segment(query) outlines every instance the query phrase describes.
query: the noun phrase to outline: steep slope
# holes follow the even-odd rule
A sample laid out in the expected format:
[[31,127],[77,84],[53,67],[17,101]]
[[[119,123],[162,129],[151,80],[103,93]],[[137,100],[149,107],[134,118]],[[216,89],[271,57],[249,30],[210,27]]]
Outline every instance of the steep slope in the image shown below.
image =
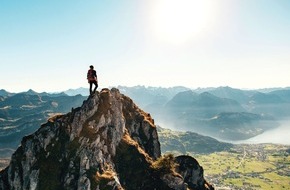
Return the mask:
[[[68,189],[143,189],[160,189],[164,190],[175,189],[198,189],[202,190],[213,189],[203,178],[203,169],[194,158],[187,156],[181,156],[175,159],[164,159],[161,155],[157,131],[151,116],[137,107],[131,99],[123,95],[116,89],[103,89],[100,93],[88,98],[81,107],[74,109],[69,113],[64,115],[57,115],[51,118],[34,133],[23,138],[21,145],[13,155],[9,166],[4,170],[0,172],[0,189],[39,189],[43,190]],[[172,163],[178,164],[174,168]]]

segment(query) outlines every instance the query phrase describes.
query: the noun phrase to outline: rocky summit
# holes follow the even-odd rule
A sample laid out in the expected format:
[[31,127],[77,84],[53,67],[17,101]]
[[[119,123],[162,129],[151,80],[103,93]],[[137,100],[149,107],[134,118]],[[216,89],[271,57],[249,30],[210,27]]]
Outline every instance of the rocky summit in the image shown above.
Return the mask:
[[201,190],[214,189],[211,185],[207,183],[203,176],[203,169],[194,158],[187,156],[180,156],[176,158],[172,155],[161,155],[160,145],[156,127],[150,114],[143,111],[128,97],[120,93],[118,89],[103,89],[83,102],[82,106],[74,109],[64,115],[54,115],[34,133],[22,139],[21,144],[12,156],[10,165],[0,172],[0,190],[69,190],[73,189],[78,190],[119,190],[123,189],[132,190],[165,190],[169,189],[184,190]]

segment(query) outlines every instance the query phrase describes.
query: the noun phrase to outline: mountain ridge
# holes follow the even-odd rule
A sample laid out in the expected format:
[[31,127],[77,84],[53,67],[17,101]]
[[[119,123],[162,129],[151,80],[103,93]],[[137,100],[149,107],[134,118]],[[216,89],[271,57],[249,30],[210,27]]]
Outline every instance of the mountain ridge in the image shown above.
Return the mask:
[[169,189],[198,189],[202,190],[213,189],[211,185],[207,183],[203,176],[203,170],[196,160],[190,156],[168,157],[161,157],[160,145],[155,124],[150,114],[143,111],[128,97],[121,94],[118,89],[103,89],[100,93],[88,98],[81,107],[75,108],[66,114],[59,114],[52,117],[34,133],[23,138],[21,145],[15,152],[8,167],[0,172],[0,189],[16,189],[105,189]]
[[[256,114],[260,115],[261,120],[255,128],[253,133],[248,129],[249,135],[245,135],[241,133],[240,140],[250,138],[259,134],[271,128],[261,126],[266,123],[262,119],[266,116],[273,119],[273,128],[277,127],[276,124],[281,125],[283,120],[288,120],[290,117],[290,88],[278,88],[254,90],[247,90],[232,88],[227,86],[214,88],[201,88],[193,90],[185,87],[179,86],[170,88],[138,86],[132,87],[128,87],[120,86],[120,91],[124,94],[128,95],[143,109],[148,111],[154,115],[156,121],[165,125],[168,129],[166,121],[170,121],[171,124],[175,122],[182,123],[181,130],[187,130],[199,133],[207,128],[211,131],[202,132],[202,134],[218,138],[222,137],[225,140],[231,140],[235,133],[227,133],[228,135],[221,134],[217,137],[210,134],[210,132],[217,128],[222,128],[217,124],[224,123],[224,128],[229,132],[226,128],[230,125],[234,125],[233,129],[239,126],[244,126],[249,129],[254,126],[250,122],[244,123],[240,121],[247,111],[249,119]],[[220,120],[226,117],[219,117],[220,114],[232,112],[232,115],[241,116],[236,118],[235,122],[225,123],[224,121],[216,122],[207,122],[213,118],[217,118]],[[174,107],[167,106],[181,94],[187,91],[196,95],[192,96],[186,96],[179,100]],[[53,94],[37,93],[31,90],[19,94],[33,94],[40,96],[58,97],[62,95],[67,96],[67,94]],[[0,125],[1,123],[1,111],[2,115],[7,113],[8,108],[0,105]],[[10,96],[4,97],[0,96],[0,104],[8,100]],[[88,89],[84,88],[79,88],[84,92],[88,93]],[[27,109],[31,105],[21,105]],[[176,120],[175,115],[179,115],[177,122]],[[74,90],[70,89],[72,95]],[[219,104],[224,106],[218,107]],[[184,100],[184,105],[181,104]]]
[[79,95],[75,96],[69,96],[62,94],[56,94],[48,95],[41,93],[42,94],[20,93],[17,94],[5,97],[0,103],[0,148],[16,148],[19,144],[22,137],[31,133],[35,131],[39,127],[41,123],[45,122],[47,118],[52,114],[57,113],[64,113],[70,111],[72,107],[76,107],[80,105],[87,98]]

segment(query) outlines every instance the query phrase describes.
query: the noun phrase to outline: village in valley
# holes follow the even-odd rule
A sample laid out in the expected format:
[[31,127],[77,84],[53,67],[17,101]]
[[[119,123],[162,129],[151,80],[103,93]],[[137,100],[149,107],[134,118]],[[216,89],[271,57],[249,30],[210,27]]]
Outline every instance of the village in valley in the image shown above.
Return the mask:
[[206,155],[195,155],[195,156],[204,169],[205,173],[205,177],[210,183],[215,185],[215,189],[220,190],[233,189],[237,190],[268,189],[289,189],[290,183],[290,146],[269,144],[244,144],[242,145],[236,145],[228,152],[219,152]]

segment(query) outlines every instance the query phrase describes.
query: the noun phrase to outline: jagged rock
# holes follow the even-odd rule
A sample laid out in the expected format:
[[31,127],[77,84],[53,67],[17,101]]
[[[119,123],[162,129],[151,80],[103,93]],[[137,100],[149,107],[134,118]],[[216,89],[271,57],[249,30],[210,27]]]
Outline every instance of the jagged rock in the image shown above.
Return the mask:
[[[157,130],[153,120],[150,115],[137,107],[131,99],[120,93],[118,89],[105,89],[84,101],[83,105],[79,108],[74,109],[69,113],[65,115],[57,115],[51,118],[34,133],[23,138],[20,146],[12,156],[10,165],[0,173],[0,190],[36,189],[42,190],[71,189],[82,190],[125,189],[129,190],[144,189],[163,189],[161,190],[172,189],[182,190],[191,189],[206,189],[207,184],[203,177],[203,172],[201,167],[197,164],[192,168],[188,161],[183,162],[177,157],[177,161],[181,164],[178,170],[181,173],[177,175],[175,171],[164,173],[155,170],[152,164],[161,156],[160,145],[158,138]],[[187,174],[189,172],[193,173],[194,175]],[[195,175],[197,169],[198,175]]]
[[212,190],[214,189],[204,178],[203,173],[203,169],[199,164],[197,161],[197,160],[190,156],[184,155],[176,157],[176,161],[178,164],[177,171],[183,178],[187,183],[189,188],[202,190],[206,190],[208,189]]

